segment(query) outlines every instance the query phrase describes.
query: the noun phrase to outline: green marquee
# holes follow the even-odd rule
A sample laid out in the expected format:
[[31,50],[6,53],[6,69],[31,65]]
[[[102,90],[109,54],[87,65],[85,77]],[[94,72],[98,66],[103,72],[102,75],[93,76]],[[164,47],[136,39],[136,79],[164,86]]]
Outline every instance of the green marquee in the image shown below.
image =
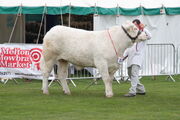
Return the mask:
[[169,8],[163,7],[165,8],[148,8],[148,9],[143,7],[131,8],[111,8],[93,7],[75,7],[71,6],[55,7],[26,7],[22,6],[24,7],[0,7],[0,14],[16,14],[20,13],[25,14],[42,14],[44,13],[52,15],[64,14],[69,13],[77,15],[97,14],[104,15],[118,15],[133,16],[142,15],[140,14],[149,15],[160,15],[161,13],[161,9],[165,9],[165,14],[170,15],[176,15],[180,14],[180,7],[173,8]]

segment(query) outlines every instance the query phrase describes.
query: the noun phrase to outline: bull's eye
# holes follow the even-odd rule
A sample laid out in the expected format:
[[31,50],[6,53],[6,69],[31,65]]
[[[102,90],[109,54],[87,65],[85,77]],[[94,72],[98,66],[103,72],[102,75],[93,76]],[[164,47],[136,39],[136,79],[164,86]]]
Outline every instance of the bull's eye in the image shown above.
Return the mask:
[[137,31],[139,29],[135,28],[134,27],[134,31]]

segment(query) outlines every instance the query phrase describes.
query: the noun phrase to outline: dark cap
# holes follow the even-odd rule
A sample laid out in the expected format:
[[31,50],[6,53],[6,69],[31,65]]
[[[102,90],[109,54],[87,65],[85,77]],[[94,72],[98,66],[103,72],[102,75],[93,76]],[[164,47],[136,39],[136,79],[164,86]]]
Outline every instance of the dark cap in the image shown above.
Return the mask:
[[133,22],[133,23],[137,23],[138,25],[142,22],[138,19],[134,19]]

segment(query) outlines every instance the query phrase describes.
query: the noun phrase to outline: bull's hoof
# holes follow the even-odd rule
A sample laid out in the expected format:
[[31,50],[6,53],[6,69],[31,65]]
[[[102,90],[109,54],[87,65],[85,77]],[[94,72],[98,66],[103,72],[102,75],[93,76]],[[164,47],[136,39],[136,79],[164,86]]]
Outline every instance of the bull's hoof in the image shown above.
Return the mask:
[[43,91],[43,94],[48,95],[49,95],[49,91]]
[[71,92],[66,92],[64,91],[62,92],[66,95],[71,95]]
[[106,95],[107,98],[112,98],[114,96],[112,95]]
[[108,98],[109,98],[113,97],[113,93],[111,92],[112,93],[107,93],[104,95]]

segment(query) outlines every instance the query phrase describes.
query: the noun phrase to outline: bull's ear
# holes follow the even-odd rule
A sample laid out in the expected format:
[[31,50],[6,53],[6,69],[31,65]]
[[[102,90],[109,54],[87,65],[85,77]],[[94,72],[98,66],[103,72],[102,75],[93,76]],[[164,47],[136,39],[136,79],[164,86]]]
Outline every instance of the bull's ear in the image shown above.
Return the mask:
[[126,21],[126,30],[130,31],[133,30],[134,26],[134,25],[131,21],[127,20],[129,21]]
[[137,27],[133,27],[133,30],[136,31],[139,29]]
[[132,22],[128,20],[127,19],[126,24],[130,24]]

